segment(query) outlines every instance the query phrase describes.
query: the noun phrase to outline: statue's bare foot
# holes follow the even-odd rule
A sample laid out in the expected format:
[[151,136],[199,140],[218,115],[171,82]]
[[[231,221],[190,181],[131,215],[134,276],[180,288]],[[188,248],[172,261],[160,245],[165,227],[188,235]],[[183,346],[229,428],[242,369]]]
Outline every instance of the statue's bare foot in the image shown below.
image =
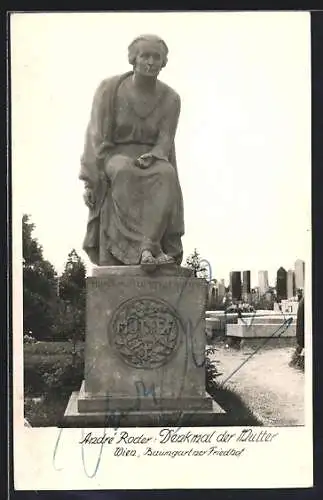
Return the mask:
[[147,271],[148,272],[153,272],[156,268],[156,260],[153,256],[151,252],[148,250],[144,250],[141,255],[141,259],[140,264],[143,270]]
[[159,265],[171,264],[175,264],[175,259],[172,257],[164,253],[161,253],[157,256],[156,260],[156,264]]

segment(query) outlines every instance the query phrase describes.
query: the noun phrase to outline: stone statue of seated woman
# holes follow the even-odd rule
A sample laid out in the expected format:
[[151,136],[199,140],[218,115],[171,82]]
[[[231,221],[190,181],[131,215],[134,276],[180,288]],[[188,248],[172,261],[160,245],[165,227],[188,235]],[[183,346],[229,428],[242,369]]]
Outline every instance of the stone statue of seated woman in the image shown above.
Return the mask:
[[153,268],[159,265],[181,263],[183,254],[181,239],[184,233],[183,202],[177,171],[174,141],[180,110],[180,97],[175,91],[157,78],[161,70],[167,63],[168,48],[163,40],[154,35],[143,35],[135,39],[129,46],[129,62],[133,67],[133,71],[106,79],[99,86],[94,97],[90,120],[87,128],[84,151],[82,156],[80,177],[85,183],[84,200],[90,212],[83,246],[91,261],[98,265],[141,265],[145,268]]

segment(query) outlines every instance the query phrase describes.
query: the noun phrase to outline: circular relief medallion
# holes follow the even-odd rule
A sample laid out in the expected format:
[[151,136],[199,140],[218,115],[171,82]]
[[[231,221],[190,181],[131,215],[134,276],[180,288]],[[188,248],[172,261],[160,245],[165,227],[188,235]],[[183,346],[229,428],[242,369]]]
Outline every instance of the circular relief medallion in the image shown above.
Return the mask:
[[156,368],[167,362],[177,348],[180,338],[180,323],[175,311],[165,302],[159,299],[147,297],[140,297],[142,298],[131,299],[121,304],[115,312],[112,318],[109,329],[110,339],[112,346],[125,363],[134,367],[148,369]]

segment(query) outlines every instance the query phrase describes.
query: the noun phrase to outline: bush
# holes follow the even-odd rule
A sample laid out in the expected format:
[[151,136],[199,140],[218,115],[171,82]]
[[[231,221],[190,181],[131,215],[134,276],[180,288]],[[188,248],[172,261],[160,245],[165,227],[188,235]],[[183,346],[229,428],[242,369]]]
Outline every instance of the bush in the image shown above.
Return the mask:
[[24,344],[33,344],[37,342],[37,340],[30,334],[24,334],[23,339]]
[[215,378],[223,374],[219,372],[217,366],[218,361],[214,360],[211,360],[210,357],[217,350],[213,345],[212,347],[208,347],[206,350],[205,366],[206,372],[206,387],[207,389],[212,388],[215,382]]
[[62,393],[67,393],[79,389],[84,375],[83,347],[73,356],[71,353],[72,346],[67,343],[58,343],[61,345],[55,346],[50,345],[55,343],[36,343],[38,344],[26,345],[24,367],[24,381],[25,393],[36,395],[49,393],[58,389]]
[[304,349],[303,349],[300,347],[298,345],[292,356],[289,366],[297,368],[304,372],[305,368],[305,362]]
[[48,389],[50,391],[58,389],[65,391],[71,392],[73,390],[79,389],[83,378],[83,360],[78,355],[72,360],[68,357],[67,357],[57,362],[52,366],[50,371],[43,372],[43,378]]

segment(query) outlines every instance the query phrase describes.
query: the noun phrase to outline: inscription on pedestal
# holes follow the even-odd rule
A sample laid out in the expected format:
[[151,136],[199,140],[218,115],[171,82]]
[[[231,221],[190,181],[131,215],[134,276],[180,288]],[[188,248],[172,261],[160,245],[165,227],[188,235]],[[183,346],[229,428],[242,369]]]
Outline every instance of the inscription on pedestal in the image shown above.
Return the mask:
[[182,328],[180,319],[174,309],[165,301],[152,297],[138,297],[124,302],[118,307],[114,314],[108,327],[108,332],[110,344],[119,357],[127,364],[136,368],[147,369],[151,369],[159,367],[167,363],[175,352],[180,342]]
[[92,289],[109,290],[115,287],[133,287],[139,291],[142,289],[147,288],[152,291],[167,290],[174,290],[179,293],[183,293],[187,289],[200,288],[200,283],[197,281],[190,280],[186,278],[177,280],[164,278],[157,281],[145,278],[144,279],[131,277],[128,277],[124,279],[114,276],[106,278],[91,278],[87,280],[87,287],[90,291]]

